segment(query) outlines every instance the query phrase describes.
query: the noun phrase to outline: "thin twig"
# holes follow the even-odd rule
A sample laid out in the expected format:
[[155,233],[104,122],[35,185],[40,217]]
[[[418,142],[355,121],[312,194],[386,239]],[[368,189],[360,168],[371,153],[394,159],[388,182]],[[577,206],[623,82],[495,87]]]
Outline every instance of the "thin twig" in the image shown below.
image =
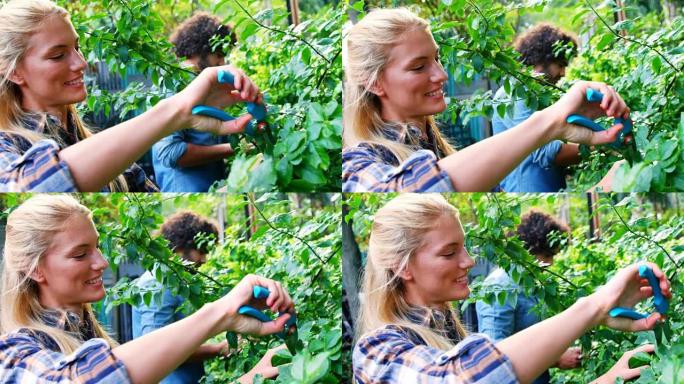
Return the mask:
[[323,260],[320,256],[310,244],[305,240],[298,236],[294,234],[276,227],[267,219],[263,213],[256,204],[252,198],[251,194],[247,194],[248,198],[250,202],[255,208],[258,213],[267,224],[270,228],[282,234],[292,237],[296,239],[305,245],[315,256],[323,264]]
[[658,243],[649,237],[638,233],[634,231],[622,217],[619,213],[616,206],[611,202],[611,207],[619,219],[628,231],[634,235],[655,245],[662,250],[674,265],[679,269],[680,266],[674,259],[667,250]]
[[675,65],[668,60],[668,58],[657,49],[651,45],[628,37],[627,36],[623,36],[613,29],[603,18],[594,7],[588,0],[583,1],[589,6],[592,11],[596,16],[609,31],[614,34],[617,38],[634,43],[641,46],[645,47],[653,51],[661,57],[671,67],[677,72],[681,72]]
[[302,42],[311,48],[318,55],[330,64],[332,62],[327,58],[310,43],[303,38],[297,35],[290,32],[277,29],[266,25],[254,18],[251,14],[238,0],[233,0],[243,12],[255,23],[262,28],[275,32],[287,35],[292,37]]

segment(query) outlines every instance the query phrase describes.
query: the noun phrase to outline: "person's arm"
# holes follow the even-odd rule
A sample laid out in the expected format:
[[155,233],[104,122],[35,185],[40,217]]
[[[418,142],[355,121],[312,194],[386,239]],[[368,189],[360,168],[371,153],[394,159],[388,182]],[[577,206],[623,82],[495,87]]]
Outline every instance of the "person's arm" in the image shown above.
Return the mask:
[[568,143],[562,144],[560,149],[556,155],[553,162],[556,166],[565,167],[571,165],[578,164],[581,160],[579,148],[579,144]]
[[242,376],[236,381],[241,384],[252,384],[256,375],[260,374],[265,378],[273,378],[277,376],[279,372],[277,367],[273,367],[271,360],[275,353],[279,350],[286,347],[282,344],[281,346],[269,349],[265,355],[260,360],[249,372]]
[[198,145],[190,143],[187,143],[187,147],[182,156],[178,159],[177,164],[180,167],[191,167],[205,164],[226,158],[233,153],[233,149],[229,143],[212,145],[210,146]]
[[[565,350],[578,338],[588,330],[598,325],[602,324],[615,329],[635,332],[652,329],[663,316],[657,313],[652,314],[646,319],[636,320],[609,317],[608,312],[616,306],[631,307],[654,294],[645,279],[639,279],[638,265],[634,264],[621,270],[604,286],[591,295],[580,299],[569,308],[559,314],[523,330],[499,342],[497,346],[511,361],[519,380],[523,383],[528,383],[554,364]],[[655,264],[647,263],[652,269],[655,275],[660,281],[660,286],[664,296],[671,297],[668,280]]]
[[227,347],[227,342],[223,341],[225,342],[219,343],[209,343],[203,344],[195,351],[191,354],[187,361],[192,362],[201,362],[210,359],[214,358],[222,354],[222,353]]
[[[219,107],[224,107],[240,101],[255,101],[260,102],[261,98],[256,87],[240,70],[230,66],[207,68],[181,92],[160,102],[154,107],[141,115],[105,130],[60,151],[58,157],[67,164],[79,191],[98,191],[138,159],[157,141],[180,129],[188,127],[223,135],[242,131],[251,118],[248,113],[234,120],[223,122],[212,118],[192,115],[191,111],[194,105],[203,104]],[[218,84],[217,70],[227,70],[235,75],[235,87],[227,84]],[[236,88],[241,93],[233,93]]]
[[[248,275],[224,297],[214,302],[205,305],[193,314],[174,323],[114,348],[112,352],[125,366],[133,383],[156,383],[187,359],[209,338],[221,332],[229,331],[262,335],[281,332],[291,315],[287,314],[265,324],[250,317],[240,315],[236,312],[240,306],[247,304],[261,309],[265,305],[275,312],[293,313],[294,306],[289,296],[277,282],[253,275]],[[253,286],[264,286],[271,292],[265,303],[261,300],[257,301],[252,298]]]
[[[483,140],[438,161],[439,168],[448,174],[456,191],[484,191],[492,189],[526,157],[537,148],[555,139],[582,144],[602,144],[614,141],[622,126],[617,125],[605,131],[595,132],[582,127],[566,124],[564,119],[575,112],[591,118],[606,115],[613,117],[627,117],[630,111],[616,92],[603,83],[587,82],[578,82],[557,103],[541,111],[535,113],[521,124],[506,131]],[[606,95],[600,104],[586,102],[586,90],[593,87]]]

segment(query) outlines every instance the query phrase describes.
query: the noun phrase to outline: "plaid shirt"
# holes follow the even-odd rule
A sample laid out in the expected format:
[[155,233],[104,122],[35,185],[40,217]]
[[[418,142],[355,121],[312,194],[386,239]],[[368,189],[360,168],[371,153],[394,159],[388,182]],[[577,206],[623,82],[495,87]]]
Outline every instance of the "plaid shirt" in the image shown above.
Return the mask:
[[92,329],[87,322],[82,322],[75,327],[71,328],[53,314],[49,314],[44,320],[48,325],[57,326],[79,332],[83,338],[90,338],[75,351],[68,355],[61,353],[55,342],[45,333],[23,329],[0,336],[0,382],[29,384],[34,383],[69,383],[73,382],[89,384],[94,383],[131,383],[130,379],[123,363],[112,354],[110,346],[105,340],[93,337]]
[[402,141],[407,144],[414,145],[417,149],[409,158],[400,163],[398,159],[385,147],[379,144],[361,143],[358,146],[344,149],[342,154],[343,162],[342,179],[344,192],[451,192],[455,190],[448,175],[437,164],[438,159],[442,157],[429,131],[427,140],[422,139],[420,130],[411,126],[404,130],[400,130],[395,127],[388,126],[382,129],[382,133],[387,139],[398,142]]
[[[468,336],[451,349],[446,351],[428,346],[418,335],[411,331],[394,325],[388,325],[363,336],[356,344],[353,354],[353,366],[355,383],[360,384],[372,383],[385,384],[403,383],[422,384],[518,384],[517,380],[510,360],[498,350],[486,335],[476,334]],[[426,314],[418,312],[412,316],[411,321],[436,328],[449,326],[449,319],[433,311]],[[452,330],[444,331],[445,335],[453,340],[459,336]]]
[[[58,152],[63,148],[54,140],[47,139],[41,140],[33,144],[19,135],[6,132],[0,132],[0,192],[20,192],[24,191],[41,192],[78,192],[77,187],[67,164],[59,158]],[[60,141],[66,146],[74,144],[79,141],[73,124],[69,123],[69,130],[62,129],[59,120],[49,114],[45,117],[38,115],[33,115],[24,121],[27,129],[42,132],[57,132]],[[125,171],[123,175],[131,192],[155,192],[159,189],[147,178],[143,170],[138,165],[133,164]],[[110,192],[109,187],[104,187],[100,192]]]

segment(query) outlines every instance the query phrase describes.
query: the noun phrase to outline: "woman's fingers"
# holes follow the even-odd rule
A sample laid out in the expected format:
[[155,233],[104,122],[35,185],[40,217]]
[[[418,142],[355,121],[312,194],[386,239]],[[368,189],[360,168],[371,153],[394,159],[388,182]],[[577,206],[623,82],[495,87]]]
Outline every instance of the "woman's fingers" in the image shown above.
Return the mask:
[[663,317],[662,315],[656,312],[651,314],[646,318],[641,319],[633,321],[629,329],[630,331],[635,332],[650,330],[654,328],[655,326]]

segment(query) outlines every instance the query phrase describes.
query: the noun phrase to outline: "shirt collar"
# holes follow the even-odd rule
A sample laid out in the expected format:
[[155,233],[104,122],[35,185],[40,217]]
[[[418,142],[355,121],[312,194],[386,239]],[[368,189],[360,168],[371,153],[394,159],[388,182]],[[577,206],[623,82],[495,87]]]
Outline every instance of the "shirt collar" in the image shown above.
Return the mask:
[[43,323],[48,326],[60,329],[73,335],[81,338],[84,342],[97,337],[95,334],[92,320],[86,311],[83,319],[76,313],[70,311],[51,309],[47,309],[41,313],[40,318]]
[[67,129],[64,128],[60,120],[57,116],[47,113],[30,112],[24,115],[23,120],[24,126],[28,129],[41,134],[58,142],[63,147],[75,144],[78,140],[76,125],[74,118],[71,113],[68,114],[67,119]]
[[449,339],[455,344],[456,344],[464,339],[459,334],[456,325],[457,320],[452,310],[448,309],[440,309],[411,305],[406,318],[411,322],[415,324],[427,327]]
[[426,149],[432,151],[438,158],[442,158],[443,154],[439,150],[436,144],[436,140],[431,130],[427,130],[426,135],[423,135],[421,129],[411,124],[400,124],[388,122],[380,129],[380,133],[387,139],[392,141],[401,142],[407,145],[416,147],[416,149]]

